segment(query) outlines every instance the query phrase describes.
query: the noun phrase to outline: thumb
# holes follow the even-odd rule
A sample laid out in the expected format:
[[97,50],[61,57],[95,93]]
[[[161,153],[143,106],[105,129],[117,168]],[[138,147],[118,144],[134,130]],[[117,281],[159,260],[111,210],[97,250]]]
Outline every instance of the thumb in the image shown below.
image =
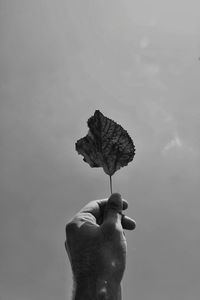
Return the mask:
[[106,206],[104,214],[104,218],[102,226],[104,230],[108,231],[112,230],[111,231],[118,229],[118,230],[122,230],[121,221],[121,215],[123,207],[123,203],[121,195],[117,193],[113,193],[108,200]]

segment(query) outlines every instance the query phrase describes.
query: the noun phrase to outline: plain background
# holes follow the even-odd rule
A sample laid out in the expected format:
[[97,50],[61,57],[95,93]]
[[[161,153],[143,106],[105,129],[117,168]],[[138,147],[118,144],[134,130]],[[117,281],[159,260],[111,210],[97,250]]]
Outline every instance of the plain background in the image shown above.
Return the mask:
[[129,201],[128,215],[135,218],[137,225],[135,232],[127,232],[128,249],[127,268],[124,279],[123,300],[198,300],[200,293],[200,205],[199,201],[200,131],[199,103],[200,99],[200,0],[145,0],[56,0],[17,0],[0,0],[0,300],[62,300],[71,298],[72,283],[70,266],[64,248],[66,222],[89,200],[109,197],[109,177],[100,169],[91,169],[75,151],[75,141],[87,133],[86,121],[97,109],[120,124],[129,132],[136,146],[136,154],[133,162],[116,173],[113,179],[114,191],[119,192]]

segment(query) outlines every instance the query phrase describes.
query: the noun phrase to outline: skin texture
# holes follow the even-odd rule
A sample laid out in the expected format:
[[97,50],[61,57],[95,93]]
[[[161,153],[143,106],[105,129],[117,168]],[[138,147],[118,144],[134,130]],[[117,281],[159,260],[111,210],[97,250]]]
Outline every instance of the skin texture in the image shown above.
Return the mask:
[[127,245],[123,229],[131,230],[135,229],[135,221],[122,214],[123,210],[127,209],[128,203],[122,199],[120,194],[114,193],[107,199],[92,201],[87,204],[81,211],[77,213],[74,217],[66,226],[66,240],[65,245],[71,265],[74,279],[74,285],[73,300],[96,300],[121,300],[121,282],[124,272],[126,264],[126,259]]

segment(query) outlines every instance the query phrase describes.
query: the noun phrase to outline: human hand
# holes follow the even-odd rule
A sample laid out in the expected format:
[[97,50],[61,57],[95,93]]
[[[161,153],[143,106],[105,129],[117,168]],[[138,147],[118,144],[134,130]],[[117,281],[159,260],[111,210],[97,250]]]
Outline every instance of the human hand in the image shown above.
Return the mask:
[[74,299],[78,300],[83,299],[91,300],[98,299],[103,299],[114,300],[121,299],[121,292],[120,283],[122,279],[126,264],[126,257],[127,245],[123,229],[133,230],[136,226],[135,221],[122,214],[122,210],[127,209],[128,203],[122,199],[120,194],[115,193],[111,195],[109,199],[98,200],[90,202],[79,212],[75,216],[66,226],[66,240],[65,245],[71,263],[75,287]]

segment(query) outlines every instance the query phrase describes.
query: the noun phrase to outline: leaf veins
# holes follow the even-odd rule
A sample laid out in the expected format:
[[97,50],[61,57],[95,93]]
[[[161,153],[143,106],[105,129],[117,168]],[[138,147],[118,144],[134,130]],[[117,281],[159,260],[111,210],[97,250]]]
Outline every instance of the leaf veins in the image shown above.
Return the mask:
[[83,160],[88,163],[92,167],[102,167],[105,173],[111,177],[116,171],[125,166],[132,161],[135,154],[135,147],[133,142],[127,131],[123,129],[121,125],[106,117],[98,110],[96,110],[93,116],[89,118],[88,123],[89,131],[87,135],[76,142],[76,149],[79,154],[83,155]]

